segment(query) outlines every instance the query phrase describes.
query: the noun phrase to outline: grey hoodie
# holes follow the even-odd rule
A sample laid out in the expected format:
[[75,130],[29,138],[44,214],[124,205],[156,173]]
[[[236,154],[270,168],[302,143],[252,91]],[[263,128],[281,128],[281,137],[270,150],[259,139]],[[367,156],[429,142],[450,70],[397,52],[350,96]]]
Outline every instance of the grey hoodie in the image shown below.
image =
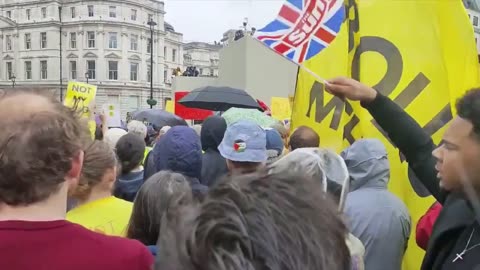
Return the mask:
[[365,247],[365,270],[401,270],[403,256],[407,246],[411,225],[410,217],[407,209],[403,202],[387,190],[390,174],[390,167],[386,150],[382,142],[376,139],[366,139],[357,141],[350,147],[343,151],[341,155],[345,160],[350,176],[351,181],[350,192],[347,198],[345,209],[345,213],[348,219],[349,228],[352,234],[361,240]]

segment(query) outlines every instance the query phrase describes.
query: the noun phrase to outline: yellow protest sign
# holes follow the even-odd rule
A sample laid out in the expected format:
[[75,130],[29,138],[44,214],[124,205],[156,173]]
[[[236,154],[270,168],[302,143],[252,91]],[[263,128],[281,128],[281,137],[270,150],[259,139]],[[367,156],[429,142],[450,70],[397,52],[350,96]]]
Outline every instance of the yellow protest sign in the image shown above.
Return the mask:
[[169,112],[174,114],[175,113],[174,102],[171,100],[167,100],[166,102],[165,111]]
[[64,101],[64,105],[74,109],[81,113],[83,117],[89,119],[88,126],[93,138],[95,134],[96,124],[93,117],[94,117],[93,113],[97,88],[96,86],[78,82],[68,82],[67,90]]
[[[455,100],[467,90],[477,85],[479,73],[477,54],[475,46],[472,26],[461,1],[435,1],[413,0],[409,1],[387,0],[374,0],[364,1],[346,0],[348,17],[335,40],[327,48],[303,65],[323,78],[332,78],[338,76],[351,76],[373,87],[383,94],[391,98],[419,122],[435,141],[439,141],[447,123],[453,118],[454,112],[452,108]],[[412,219],[412,226],[410,240],[404,260],[404,270],[418,270],[425,253],[415,244],[415,228],[418,220],[433,202],[433,197],[422,198],[412,174],[409,174],[408,167],[398,151],[376,125],[369,113],[354,102],[345,103],[325,92],[324,85],[316,80],[308,73],[300,69],[292,115],[293,128],[303,125],[310,126],[319,132],[322,146],[332,148],[340,151],[361,137],[368,138],[378,138],[383,141],[387,148],[391,165],[391,178],[388,188],[406,203]]]
[[291,115],[291,111],[290,102],[288,98],[276,97],[272,97],[271,100],[271,113],[272,117],[278,120],[281,120],[290,119]]
[[68,107],[72,108],[82,113],[85,118],[91,119],[93,116],[93,109],[94,101],[96,96],[97,88],[96,86],[78,82],[69,82],[68,85],[67,90],[64,101],[64,105]]

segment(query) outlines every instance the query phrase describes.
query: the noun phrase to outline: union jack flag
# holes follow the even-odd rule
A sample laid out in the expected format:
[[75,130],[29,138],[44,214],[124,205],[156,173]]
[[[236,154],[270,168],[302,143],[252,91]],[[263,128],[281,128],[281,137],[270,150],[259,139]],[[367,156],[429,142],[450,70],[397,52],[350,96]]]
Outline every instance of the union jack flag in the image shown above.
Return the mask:
[[327,47],[336,37],[345,18],[345,12],[343,0],[286,0],[286,2],[282,7],[276,19],[263,28],[257,31],[255,35],[257,39],[278,53],[291,60],[299,64],[313,57]]

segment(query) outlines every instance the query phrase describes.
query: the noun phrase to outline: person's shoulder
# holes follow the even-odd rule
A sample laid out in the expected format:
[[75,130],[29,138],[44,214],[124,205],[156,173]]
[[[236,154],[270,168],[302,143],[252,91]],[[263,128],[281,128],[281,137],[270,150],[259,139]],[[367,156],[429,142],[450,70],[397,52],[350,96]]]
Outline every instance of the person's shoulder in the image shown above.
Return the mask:
[[[118,265],[124,265],[130,267],[129,269],[148,269],[153,263],[153,259],[151,254],[147,248],[143,244],[136,240],[129,239],[115,236],[109,236],[91,231],[78,225],[74,224],[75,237],[72,237],[72,246],[77,246],[86,248],[90,250],[94,256],[98,256],[98,254],[103,254],[105,258],[116,258],[123,263]],[[144,267],[137,268],[140,266],[146,266]]]

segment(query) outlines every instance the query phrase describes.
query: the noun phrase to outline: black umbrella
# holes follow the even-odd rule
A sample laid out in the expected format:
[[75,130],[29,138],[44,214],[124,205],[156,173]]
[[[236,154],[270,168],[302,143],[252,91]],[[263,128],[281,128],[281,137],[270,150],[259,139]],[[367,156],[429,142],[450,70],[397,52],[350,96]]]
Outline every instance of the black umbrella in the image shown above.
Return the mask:
[[228,87],[220,87],[206,86],[208,87],[199,88],[192,91],[178,102],[186,107],[218,111],[225,111],[233,107],[240,108],[250,108],[259,109],[259,106],[255,99],[249,95],[246,91]]
[[160,128],[164,126],[175,126],[182,125],[186,126],[188,125],[185,120],[176,115],[163,110],[157,109],[142,109],[131,113],[132,119],[153,124],[156,128]]

